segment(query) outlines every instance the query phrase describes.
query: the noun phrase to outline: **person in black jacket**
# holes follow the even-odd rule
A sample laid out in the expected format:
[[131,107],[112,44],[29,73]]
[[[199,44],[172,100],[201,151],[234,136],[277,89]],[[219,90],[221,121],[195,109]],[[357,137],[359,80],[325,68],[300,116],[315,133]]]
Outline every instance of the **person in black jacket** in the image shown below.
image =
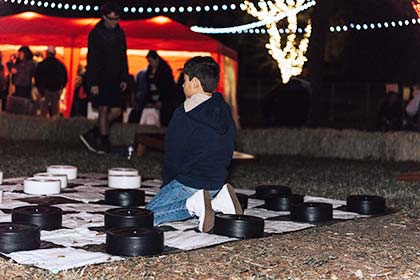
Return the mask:
[[199,231],[208,232],[214,227],[214,210],[227,214],[242,214],[242,209],[232,187],[226,181],[234,147],[235,127],[230,108],[220,93],[213,93],[218,83],[220,70],[216,62],[210,57],[195,57],[186,62],[184,69],[184,76],[185,80],[183,86],[186,101],[177,108],[166,131],[165,140],[165,153],[163,169],[163,180],[164,186],[146,207],[154,212],[154,224],[185,219],[198,215],[199,221]]
[[110,127],[114,121],[118,120],[122,112],[121,108],[124,106],[124,102],[123,93],[127,87],[128,75],[127,50],[125,33],[118,24],[122,10],[116,2],[107,2],[101,8],[102,19],[89,34],[88,39],[87,70],[86,76],[88,84],[93,101],[93,106],[98,109],[99,116],[97,125],[92,129],[84,134],[80,135],[80,139],[87,148],[92,151],[101,154],[109,152],[110,148],[109,135],[110,131]]
[[41,106],[41,114],[46,117],[53,117],[58,115],[59,111],[59,102],[61,94],[63,89],[67,83],[67,72],[64,64],[59,61],[55,56],[56,52],[54,46],[49,46],[46,52],[46,57],[43,61],[39,63],[35,71],[35,84],[43,99]]
[[15,62],[9,66],[11,67],[12,79],[15,89],[14,96],[26,98],[32,101],[32,80],[34,76],[36,67],[33,58],[33,54],[28,46],[21,46],[18,50],[17,54],[17,58]]
[[145,97],[145,103],[154,103],[156,108],[160,109],[160,121],[162,125],[166,127],[169,123],[176,108],[180,102],[177,103],[177,94],[176,87],[171,67],[169,65],[155,50],[150,50],[146,56],[148,63],[148,67],[146,72],[147,78],[148,91]]

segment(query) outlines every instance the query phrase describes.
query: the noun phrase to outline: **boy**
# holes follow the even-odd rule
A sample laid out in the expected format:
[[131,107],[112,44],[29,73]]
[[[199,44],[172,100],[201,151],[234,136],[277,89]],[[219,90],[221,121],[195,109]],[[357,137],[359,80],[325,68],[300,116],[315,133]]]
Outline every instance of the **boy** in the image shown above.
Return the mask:
[[210,57],[194,57],[186,62],[184,66],[184,80],[183,89],[187,100],[177,108],[167,129],[165,139],[165,155],[163,169],[163,180],[164,186],[146,207],[154,212],[154,224],[157,225],[165,222],[183,220],[195,216],[199,217],[199,231],[208,232],[214,227],[214,211],[230,214],[242,214],[242,209],[232,187],[225,183],[234,148],[235,127],[230,108],[220,93],[213,93],[218,83],[220,69],[216,62]]

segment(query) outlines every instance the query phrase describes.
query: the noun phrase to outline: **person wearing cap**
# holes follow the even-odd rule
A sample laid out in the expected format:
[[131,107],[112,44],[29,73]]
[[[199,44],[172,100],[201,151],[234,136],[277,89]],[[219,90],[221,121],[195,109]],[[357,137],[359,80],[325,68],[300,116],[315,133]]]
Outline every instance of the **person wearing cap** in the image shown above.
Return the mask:
[[110,150],[110,143],[109,139],[110,127],[121,115],[124,104],[124,97],[123,93],[126,89],[129,78],[128,70],[126,36],[124,32],[119,25],[120,16],[122,12],[121,8],[116,2],[108,2],[101,6],[101,12],[102,18],[89,33],[88,38],[87,70],[86,73],[87,81],[92,100],[93,107],[98,109],[98,122],[93,128],[80,136],[80,139],[87,149],[98,154],[108,153]]
[[55,57],[56,53],[55,47],[49,46],[46,52],[46,57],[43,61],[39,63],[35,71],[35,84],[38,90],[43,97],[41,104],[41,114],[46,117],[53,117],[59,115],[59,101],[64,87],[66,86],[68,78],[67,75],[67,71],[63,63],[61,62]]

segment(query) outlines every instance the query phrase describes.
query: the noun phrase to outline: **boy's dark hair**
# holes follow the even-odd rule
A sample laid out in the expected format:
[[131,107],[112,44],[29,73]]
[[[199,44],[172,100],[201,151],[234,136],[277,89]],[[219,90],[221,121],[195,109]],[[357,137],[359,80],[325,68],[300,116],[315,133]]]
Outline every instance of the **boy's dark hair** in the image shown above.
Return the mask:
[[121,15],[122,11],[121,7],[115,2],[111,1],[107,1],[109,2],[104,3],[101,7],[100,11],[102,15],[107,15],[113,12],[117,15]]
[[184,68],[184,73],[188,76],[190,80],[195,77],[200,81],[204,91],[207,92],[213,92],[216,88],[219,81],[219,76],[220,70],[219,66],[213,58],[208,56],[207,57],[197,56],[190,59],[185,63]]

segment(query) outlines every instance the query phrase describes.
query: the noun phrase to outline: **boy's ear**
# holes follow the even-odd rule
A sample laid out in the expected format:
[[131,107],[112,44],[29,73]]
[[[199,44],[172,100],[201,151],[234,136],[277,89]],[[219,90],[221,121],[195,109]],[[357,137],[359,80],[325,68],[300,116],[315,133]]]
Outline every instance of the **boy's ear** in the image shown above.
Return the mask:
[[197,88],[201,87],[201,83],[199,79],[195,77],[193,77],[191,81],[192,82],[192,86],[193,88]]

